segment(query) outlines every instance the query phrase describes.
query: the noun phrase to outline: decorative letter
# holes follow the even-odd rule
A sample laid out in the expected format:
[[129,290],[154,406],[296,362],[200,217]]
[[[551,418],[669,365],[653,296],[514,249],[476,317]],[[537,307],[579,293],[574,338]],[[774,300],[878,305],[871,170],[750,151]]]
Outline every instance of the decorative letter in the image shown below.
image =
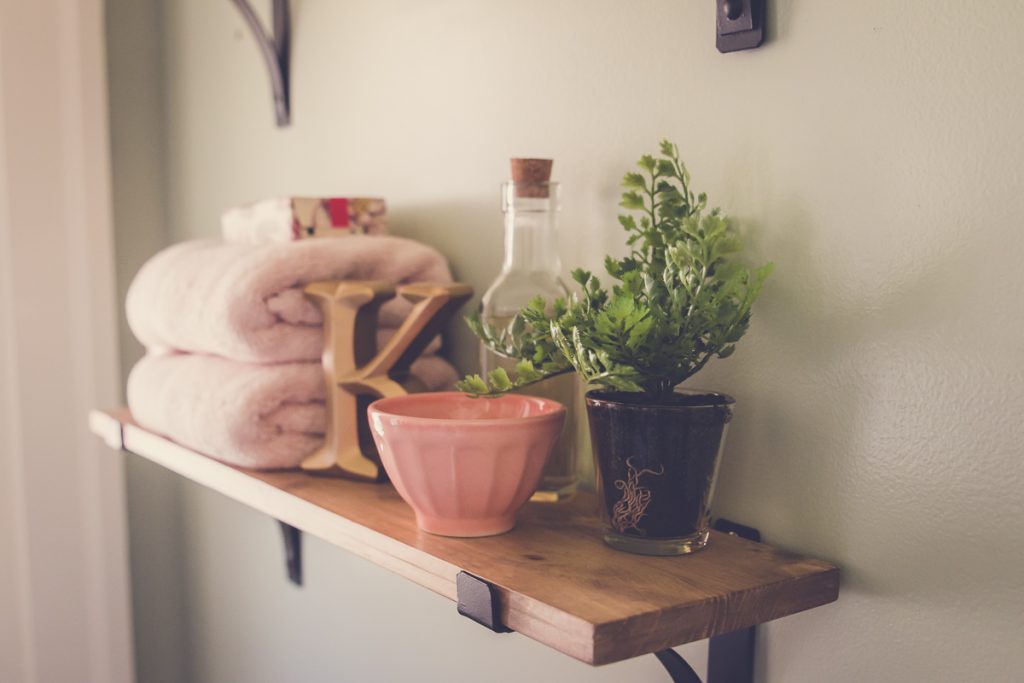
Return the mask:
[[322,359],[327,388],[328,423],[325,444],[301,463],[306,471],[382,481],[385,475],[369,430],[366,411],[368,404],[377,398],[403,395],[423,388],[409,375],[409,367],[439,332],[446,321],[472,294],[472,288],[464,284],[417,284],[398,286],[397,293],[415,304],[412,311],[391,339],[378,352],[376,341],[377,319],[380,306],[395,295],[396,289],[388,283],[380,281],[330,281],[309,284],[303,291],[320,304],[324,320],[324,349]]

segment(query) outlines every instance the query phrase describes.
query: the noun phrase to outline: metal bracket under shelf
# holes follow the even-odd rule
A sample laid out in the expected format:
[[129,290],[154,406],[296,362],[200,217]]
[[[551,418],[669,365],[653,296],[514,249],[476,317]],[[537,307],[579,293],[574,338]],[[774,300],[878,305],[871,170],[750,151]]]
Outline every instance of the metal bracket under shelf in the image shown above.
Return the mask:
[[[753,683],[753,672],[755,641],[755,626],[710,638],[709,642],[707,683]],[[457,607],[458,613],[497,633],[512,632],[502,622],[500,604],[497,591],[492,583],[461,570],[456,577]],[[283,536],[288,579],[297,587],[303,584],[301,542],[302,532],[289,524],[279,521]],[[674,650],[670,648],[654,653],[674,683],[701,683],[701,679],[686,660]],[[719,518],[713,525],[716,530],[757,542],[761,540],[759,530]]]
[[[753,672],[755,637],[755,626],[710,638],[709,643],[707,683],[753,683]],[[461,570],[456,578],[457,608],[459,613],[497,633],[511,632],[502,622],[497,591],[492,583]],[[674,650],[670,648],[654,653],[669,675],[674,683],[701,683],[701,679],[686,660]],[[716,530],[760,543],[761,537],[759,530],[719,518],[713,525]]]
[[273,35],[268,34],[248,0],[232,0],[248,25],[259,48],[267,68],[271,84],[275,110],[277,126],[281,128],[290,124],[290,52],[291,29],[289,0],[273,0]]
[[457,609],[459,614],[463,615],[497,633],[507,633],[512,631],[503,625],[500,616],[500,606],[497,592],[492,584],[465,571],[460,571],[456,577],[457,601]]
[[287,575],[290,582],[299,587],[303,586],[302,555],[301,548],[302,532],[298,529],[284,522],[279,521],[283,537]]

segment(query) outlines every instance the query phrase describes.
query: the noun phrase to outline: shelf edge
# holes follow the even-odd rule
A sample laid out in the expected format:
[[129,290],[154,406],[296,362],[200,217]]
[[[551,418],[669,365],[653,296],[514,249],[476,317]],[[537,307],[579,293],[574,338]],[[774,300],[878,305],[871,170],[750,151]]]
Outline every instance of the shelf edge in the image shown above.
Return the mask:
[[[457,598],[456,577],[463,568],[358,523],[260,479],[245,471],[224,464],[138,426],[126,409],[106,411],[95,410],[90,413],[90,429],[114,449],[122,449],[152,462],[187,479],[334,545],[428,589],[454,602]],[[531,600],[499,584],[494,584],[498,590],[505,624],[512,630],[587,664],[593,665],[593,624],[547,605],[538,611]]]

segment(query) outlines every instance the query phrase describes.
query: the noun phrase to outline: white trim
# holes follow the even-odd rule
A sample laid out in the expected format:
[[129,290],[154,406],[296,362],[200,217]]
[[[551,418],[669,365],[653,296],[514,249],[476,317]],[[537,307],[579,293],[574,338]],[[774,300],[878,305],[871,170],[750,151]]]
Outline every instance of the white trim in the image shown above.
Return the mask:
[[13,596],[0,585],[0,598],[18,601],[12,644],[0,645],[0,660],[12,663],[12,672],[0,667],[0,679],[44,683],[51,680],[127,683],[133,679],[125,510],[122,462],[103,455],[103,446],[89,435],[85,420],[90,406],[117,403],[119,392],[110,184],[106,73],[102,0],[35,0],[29,3],[0,0],[0,306],[0,369],[3,385],[0,389],[0,440],[5,452],[0,464],[0,542],[9,534],[12,553],[0,553],[0,579],[10,573]]
[[[9,551],[5,562],[0,562],[0,605],[7,616],[0,624],[0,680],[21,681],[36,681],[33,657],[28,654],[34,651],[31,599],[32,591],[28,558],[24,473],[21,458],[15,456],[21,452],[21,413],[17,399],[18,373],[17,356],[13,342],[14,318],[13,256],[9,237],[11,229],[10,207],[8,201],[4,109],[0,105],[0,438],[0,544]],[[3,92],[3,68],[0,60],[0,97]],[[3,51],[2,36],[0,32],[0,58]]]

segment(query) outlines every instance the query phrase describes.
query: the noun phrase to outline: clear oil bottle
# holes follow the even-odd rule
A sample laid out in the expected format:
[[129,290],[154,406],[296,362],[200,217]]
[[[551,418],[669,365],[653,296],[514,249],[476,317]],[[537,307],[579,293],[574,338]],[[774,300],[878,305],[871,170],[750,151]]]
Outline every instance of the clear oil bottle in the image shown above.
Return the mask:
[[[561,268],[557,240],[557,216],[559,209],[559,184],[550,182],[551,160],[535,159],[512,159],[513,180],[502,185],[502,206],[505,218],[505,257],[501,273],[482,297],[481,319],[499,329],[509,325],[517,312],[539,295],[550,304],[556,299],[568,297],[568,290],[560,275]],[[539,502],[558,502],[572,497],[578,486],[576,454],[578,386],[575,373],[567,373],[524,388],[523,393],[551,398],[567,406],[567,422],[547,464],[541,484],[531,500]],[[481,346],[481,366],[484,373],[501,366],[511,372],[516,362]]]

